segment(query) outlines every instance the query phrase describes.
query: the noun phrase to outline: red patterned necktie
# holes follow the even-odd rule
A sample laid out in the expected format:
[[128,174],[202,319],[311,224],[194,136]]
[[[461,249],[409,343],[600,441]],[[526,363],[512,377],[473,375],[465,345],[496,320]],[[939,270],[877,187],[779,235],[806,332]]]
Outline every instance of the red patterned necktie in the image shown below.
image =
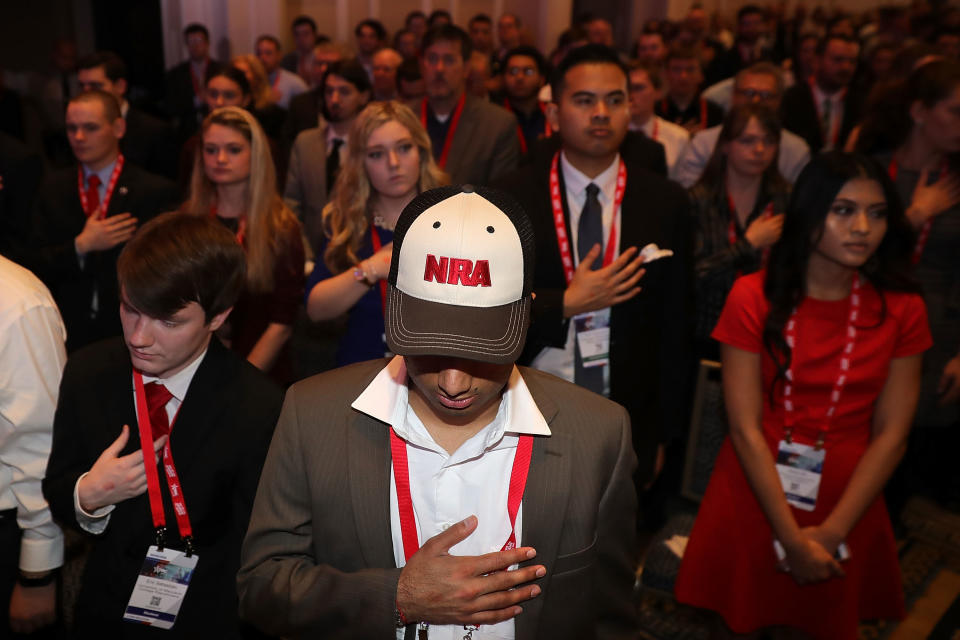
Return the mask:
[[158,382],[152,382],[145,385],[146,396],[149,416],[152,429],[152,437],[154,441],[161,436],[169,434],[170,428],[168,417],[166,410],[166,405],[173,396],[165,386]]
[[87,179],[87,189],[86,193],[88,210],[85,212],[88,217],[96,211],[100,204],[100,200],[98,187],[100,186],[101,182],[100,178],[95,174],[91,174]]

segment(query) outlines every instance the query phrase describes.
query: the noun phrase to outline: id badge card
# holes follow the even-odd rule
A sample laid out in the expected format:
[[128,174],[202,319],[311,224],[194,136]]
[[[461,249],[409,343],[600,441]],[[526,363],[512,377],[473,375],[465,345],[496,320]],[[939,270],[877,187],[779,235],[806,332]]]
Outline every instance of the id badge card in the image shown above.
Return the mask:
[[779,443],[776,466],[785,495],[789,504],[799,509],[811,512],[815,509],[822,473],[822,469],[825,456],[825,450],[814,446],[781,440]]
[[597,311],[580,314],[574,317],[575,334],[583,365],[585,368],[605,365],[609,364],[610,330],[610,309],[605,309]]
[[149,548],[124,615],[124,620],[165,629],[172,628],[194,573],[199,558],[196,554],[186,558],[186,552],[167,547],[162,551],[152,544]]

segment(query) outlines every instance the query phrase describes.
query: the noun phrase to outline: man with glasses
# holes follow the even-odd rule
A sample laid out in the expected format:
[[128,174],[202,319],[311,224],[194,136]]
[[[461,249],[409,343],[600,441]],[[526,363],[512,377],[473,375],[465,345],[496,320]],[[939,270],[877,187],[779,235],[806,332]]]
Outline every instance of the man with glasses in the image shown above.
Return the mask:
[[[737,73],[731,102],[733,106],[750,103],[761,103],[774,110],[778,110],[783,93],[782,80],[779,69],[773,63],[761,62]],[[671,178],[688,188],[698,180],[714,151],[723,125],[717,125],[697,133],[683,151],[671,173]],[[802,138],[783,128],[779,148],[778,167],[781,174],[791,183],[795,181],[800,172],[810,159],[810,148]]]
[[518,122],[518,137],[522,150],[525,154],[538,139],[549,137],[552,132],[545,115],[545,103],[539,100],[539,93],[546,80],[547,73],[545,58],[536,48],[529,46],[520,46],[511,50],[505,55],[503,68],[505,97],[503,103],[504,108],[514,113]]

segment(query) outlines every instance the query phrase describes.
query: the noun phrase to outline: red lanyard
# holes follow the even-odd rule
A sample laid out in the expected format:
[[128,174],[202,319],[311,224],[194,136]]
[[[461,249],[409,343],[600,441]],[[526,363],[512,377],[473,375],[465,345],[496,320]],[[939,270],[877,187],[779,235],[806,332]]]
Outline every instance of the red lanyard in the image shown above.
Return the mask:
[[[382,247],[381,240],[374,224],[370,223],[371,242],[373,247],[374,256]],[[386,279],[379,279],[379,285],[381,297],[381,308],[382,312],[385,312],[387,289],[387,284]]]
[[[845,340],[844,347],[841,353],[837,376],[830,395],[830,401],[821,430],[818,436],[817,445],[822,447],[830,422],[835,414],[847,376],[855,344],[856,332],[855,323],[858,317],[861,300],[859,273],[854,273],[849,300],[848,321],[844,332]],[[792,352],[791,363],[785,374],[784,397],[784,420],[786,432],[785,439],[790,443],[795,423],[794,408],[794,388],[797,357],[796,338],[796,309],[793,309],[785,329],[785,339]]]
[[199,79],[195,76],[194,69],[192,62],[188,62],[191,79],[195,96],[202,99],[202,82],[205,78],[208,63],[206,59],[203,64],[203,70]]
[[[437,164],[441,169],[445,169],[452,142],[454,138],[464,106],[466,97],[466,91],[461,96],[453,113],[449,129],[446,135],[445,140],[439,160]],[[428,98],[424,98],[421,107],[421,122],[425,129],[427,129]]]
[[[702,98],[699,99],[700,117],[700,123],[705,129],[708,125],[707,118],[707,101]],[[661,109],[665,117],[668,112],[670,104],[668,98],[664,98],[661,103]]]
[[[134,370],[135,388],[139,431],[148,488],[148,493],[153,523],[156,531],[158,546],[162,551],[164,544],[166,522],[157,469],[152,463],[154,452],[151,425],[142,375]],[[181,538],[185,542],[188,558],[193,552],[193,542],[192,529],[183,495],[182,486],[178,478],[171,452],[169,438],[163,449],[163,463],[168,487],[174,509]],[[176,414],[170,424],[171,429],[177,418]]]
[[[730,245],[735,245],[738,239],[736,216],[736,209],[732,197],[728,191],[727,195],[728,207],[730,214],[727,231],[727,238]],[[771,201],[764,209],[760,216],[761,219],[766,219],[773,216],[773,201]],[[768,247],[762,250],[761,259],[761,265],[766,266],[769,256],[770,248]]]
[[[574,273],[574,265],[569,241],[567,237],[560,190],[558,166],[560,154],[559,150],[554,156],[552,161],[549,181],[552,206],[558,245],[564,269],[567,285],[572,281]],[[621,157],[619,164],[614,202],[613,217],[604,255],[603,266],[609,265],[613,260],[616,251],[617,239],[616,216],[621,206],[626,184],[626,167]]]
[[651,139],[655,141],[659,140],[658,139],[659,127],[659,122],[656,115],[652,116],[653,123],[653,127],[651,135]]
[[[831,122],[827,124],[829,130],[824,132],[824,139],[830,138],[830,143],[832,148],[836,148],[838,140],[841,122],[836,116],[835,111],[831,115]],[[809,77],[808,82],[811,89],[811,93],[818,117],[818,122],[822,122],[822,101],[816,100],[815,84],[814,77]],[[839,94],[838,101],[842,102],[847,91],[845,87]],[[832,101],[834,98],[827,98]],[[836,120],[836,126],[833,125]]]
[[[114,190],[125,161],[123,154],[118,154],[114,167],[106,187],[105,194],[103,199],[99,206],[99,212],[96,218],[98,220],[104,219]],[[96,212],[91,208],[84,185],[83,167],[78,167],[78,190],[82,208],[88,218]]]
[[[245,216],[241,216],[238,220],[238,227],[235,236],[239,245],[244,246],[247,223]],[[210,207],[210,218],[217,219],[217,206],[214,202]]]
[[[911,256],[911,263],[916,264],[920,261],[930,234],[933,220],[932,217],[923,223],[919,231],[915,246]],[[893,157],[888,167],[888,173],[892,181],[895,183],[898,175],[898,164],[896,158]],[[945,178],[948,172],[948,163],[945,156],[941,162],[939,173],[937,180]]]
[[[546,118],[546,114],[544,104],[542,101],[538,101],[538,106],[541,112],[544,116],[545,126],[543,138],[549,138],[552,134],[552,129],[549,122]],[[518,124],[517,129],[518,138],[520,143],[522,153],[527,153],[528,147],[526,140],[524,136],[522,127]],[[514,112],[508,100],[504,100],[503,106],[505,107],[507,111]]]
[[[407,563],[420,548],[412,500],[406,444],[391,427],[390,433],[392,457],[404,554]],[[511,526],[511,532],[501,551],[511,550],[517,547],[516,532],[516,519],[526,484],[532,453],[533,437],[529,435],[520,435],[511,473],[507,504],[507,508]]]

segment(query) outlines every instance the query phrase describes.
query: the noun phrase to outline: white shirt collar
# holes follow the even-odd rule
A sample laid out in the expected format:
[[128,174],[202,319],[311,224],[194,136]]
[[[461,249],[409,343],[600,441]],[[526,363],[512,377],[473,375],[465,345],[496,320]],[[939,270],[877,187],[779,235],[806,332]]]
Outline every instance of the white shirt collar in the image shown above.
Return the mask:
[[195,374],[203,360],[208,348],[205,348],[192,362],[179,372],[165,379],[143,375],[143,381],[145,385],[151,382],[160,382],[179,402],[183,402],[188,389]]
[[[352,403],[352,408],[368,415],[388,426],[392,426],[399,436],[414,445],[434,448],[432,441],[423,441],[430,436],[417,430],[412,433],[404,433],[408,406],[408,377],[403,356],[395,356]],[[514,366],[504,390],[498,416],[504,420],[495,419],[492,424],[500,423],[499,433],[490,433],[484,438],[489,442],[497,442],[504,433],[550,436],[551,432],[522,377],[518,368]]]
[[569,163],[564,152],[561,152],[560,164],[564,179],[565,189],[574,194],[581,194],[591,182],[596,184],[600,189],[602,195],[607,201],[612,202],[615,196],[617,176],[620,158],[618,153],[610,166],[594,178],[589,178]]
[[327,150],[332,150],[334,140],[338,138],[344,141],[342,146],[341,144],[341,149],[347,145],[348,138],[348,134],[346,133],[339,135],[335,133],[333,127],[327,122],[326,133]]

